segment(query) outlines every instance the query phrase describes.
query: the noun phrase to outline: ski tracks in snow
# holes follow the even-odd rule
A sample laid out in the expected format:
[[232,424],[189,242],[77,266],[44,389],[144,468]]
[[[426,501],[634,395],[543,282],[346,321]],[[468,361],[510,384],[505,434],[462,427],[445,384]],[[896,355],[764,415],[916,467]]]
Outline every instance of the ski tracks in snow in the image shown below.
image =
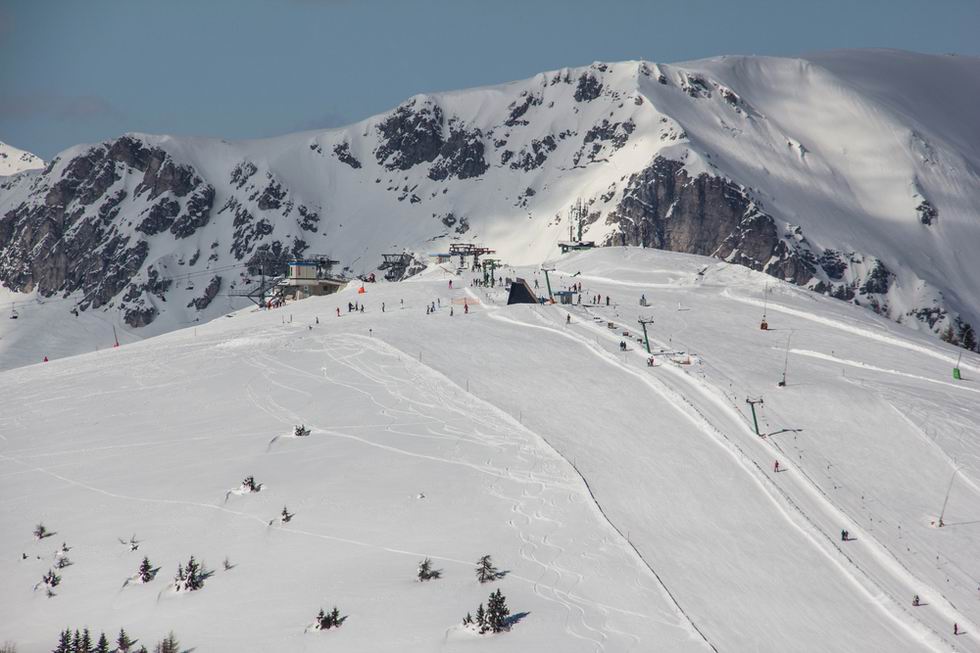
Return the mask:
[[[938,648],[958,650],[956,644],[948,641],[935,620],[927,623],[912,615],[895,592],[882,585],[883,579],[892,578],[903,586],[903,597],[917,592],[926,596],[944,618],[943,625],[956,621],[969,632],[977,632],[977,626],[937,592],[921,590],[925,586],[895,556],[869,534],[858,527],[851,528],[870,555],[870,560],[860,560],[842,550],[828,532],[829,524],[853,523],[798,466],[790,466],[800,480],[794,484],[799,492],[790,495],[782,478],[779,485],[767,474],[764,464],[744,446],[762,446],[741,419],[741,414],[717,395],[723,391],[708,387],[705,381],[696,379],[682,369],[666,366],[659,367],[694,391],[692,395],[684,392],[660,376],[637,371],[591,339],[575,335],[554,326],[536,325],[500,315],[490,317],[529,328],[548,330],[557,335],[576,340],[607,362],[638,378],[684,413],[703,431],[725,447],[794,526],[873,602],[912,636],[934,650]],[[611,334],[583,320],[584,328],[607,340],[619,340],[618,332]],[[691,396],[703,399],[696,405]],[[534,313],[540,320],[545,318],[538,312]],[[715,425],[721,423],[725,430]]]

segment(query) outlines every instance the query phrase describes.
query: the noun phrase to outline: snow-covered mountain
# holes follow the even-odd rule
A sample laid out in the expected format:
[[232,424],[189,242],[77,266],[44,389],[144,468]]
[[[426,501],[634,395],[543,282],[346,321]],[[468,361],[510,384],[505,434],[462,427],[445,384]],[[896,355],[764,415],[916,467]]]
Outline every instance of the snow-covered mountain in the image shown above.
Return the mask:
[[[741,267],[700,256],[613,246],[562,257],[550,279],[555,287],[583,284],[583,304],[505,306],[506,290],[468,286],[469,274],[436,266],[403,283],[367,285],[265,311],[253,309],[138,343],[0,372],[0,634],[22,653],[52,652],[64,628],[132,634],[149,648],[172,629],[186,649],[210,653],[249,651],[540,651],[624,653],[628,651],[980,652],[980,457],[979,356],[903,328],[881,316]],[[481,636],[461,624],[499,588],[514,617],[509,631]],[[213,572],[196,591],[176,590],[174,580],[191,555]],[[488,553],[505,576],[482,585],[474,574],[475,561]],[[314,616],[335,606],[345,621],[337,630],[313,631]],[[650,315],[651,367],[638,337],[638,318]],[[419,583],[415,566],[428,556],[442,577]],[[502,275],[545,283],[535,266],[501,270]],[[144,583],[136,575],[144,555],[155,574]],[[262,488],[250,493],[240,484],[248,475]],[[311,434],[293,438],[293,427],[304,423]],[[765,303],[771,329],[758,328]],[[962,352],[960,381],[950,372]],[[348,301],[365,305],[365,312],[348,312]],[[53,535],[32,537],[39,522]]]
[[0,176],[9,176],[27,170],[39,169],[44,167],[44,161],[39,157],[29,152],[17,148],[5,143],[0,142]]
[[327,253],[356,274],[376,269],[384,252],[445,252],[450,241],[473,241],[495,249],[508,263],[537,263],[556,256],[558,241],[569,238],[569,208],[581,199],[588,208],[584,238],[606,244],[639,245],[723,258],[870,308],[914,328],[924,328],[976,347],[973,324],[980,324],[980,283],[973,260],[980,243],[980,129],[974,112],[980,98],[980,58],[887,51],[841,51],[795,59],[731,56],[671,65],[634,61],[558,70],[504,85],[413,97],[393,110],[345,128],[243,142],[130,134],[102,144],[76,146],[59,154],[42,172],[25,172],[0,183],[0,280],[15,292],[34,292],[21,307],[44,315],[47,324],[77,321],[68,311],[98,312],[131,339],[215,317],[243,303],[227,294],[249,284],[246,264],[262,254],[280,260],[302,253]]

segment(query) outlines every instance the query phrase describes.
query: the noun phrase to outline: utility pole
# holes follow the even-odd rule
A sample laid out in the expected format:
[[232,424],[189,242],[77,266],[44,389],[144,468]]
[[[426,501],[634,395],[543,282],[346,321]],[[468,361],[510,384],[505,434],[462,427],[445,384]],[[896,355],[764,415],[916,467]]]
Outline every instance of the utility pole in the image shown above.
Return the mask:
[[115,326],[114,325],[112,326],[114,337],[114,347],[117,348],[120,346],[117,335]]
[[746,399],[746,403],[750,405],[753,419],[754,427],[755,431],[758,436],[762,436],[759,430],[755,407],[755,404],[763,404],[764,402],[761,396],[760,398],[754,400],[749,398]]
[[781,381],[778,383],[778,387],[786,387],[786,376],[788,365],[788,355],[790,342],[793,331],[792,329],[788,335],[786,345],[784,363],[784,367]]
[[654,321],[651,317],[645,318],[640,317],[638,321],[641,326],[643,330],[645,347],[648,354],[652,354],[648,338],[647,325],[652,323],[653,325]]
[[944,515],[948,500],[958,468],[955,468],[948,487],[941,512],[938,522],[938,527],[944,527]]
[[768,289],[768,283],[766,283],[764,294],[764,310],[760,327],[763,330],[768,330],[768,325],[766,317],[767,313],[767,307],[769,290]]
[[547,268],[542,265],[541,270],[545,273],[546,282],[549,298],[550,303],[554,304],[553,293],[550,284],[549,272],[555,271],[555,268]]

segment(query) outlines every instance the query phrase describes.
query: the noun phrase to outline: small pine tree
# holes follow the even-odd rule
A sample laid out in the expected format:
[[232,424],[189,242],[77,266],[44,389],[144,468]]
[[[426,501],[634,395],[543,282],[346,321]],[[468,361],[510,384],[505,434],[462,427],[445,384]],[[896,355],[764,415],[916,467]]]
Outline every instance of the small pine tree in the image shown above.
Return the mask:
[[59,642],[56,648],[51,653],[72,653],[72,642],[70,629],[67,628],[59,634]]
[[52,570],[49,570],[42,578],[42,582],[46,585],[51,588],[55,587],[59,584],[61,580],[61,576],[56,573]]
[[189,559],[185,571],[185,578],[183,590],[194,591],[201,589],[204,585],[204,581],[207,573],[201,563],[198,563],[192,554]]
[[93,647],[90,633],[88,628],[84,628],[82,634],[80,645],[80,653],[93,653]]
[[121,628],[116,641],[117,651],[120,653],[128,653],[138,640],[132,640],[122,627]]
[[[141,582],[144,583],[150,582],[155,577],[155,573],[150,562],[145,555],[138,569],[138,577]],[[178,577],[183,571],[182,567],[179,567]]]
[[34,537],[39,540],[46,537],[50,534],[47,529],[43,523],[38,523],[35,528],[33,532]]
[[480,603],[476,613],[475,622],[476,626],[481,634],[486,632],[487,626],[487,616],[482,603]]
[[942,340],[946,342],[954,345],[958,344],[958,339],[954,330],[953,324],[950,322],[945,331],[940,336]]
[[281,522],[285,523],[289,522],[293,516],[288,510],[286,506],[284,506],[281,515]]
[[344,620],[341,616],[338,608],[335,606],[330,613],[325,613],[322,608],[320,610],[316,618],[315,627],[319,630],[326,630],[341,626]]
[[464,618],[462,622],[463,626],[469,626],[473,624],[473,619],[470,613],[468,612]]
[[978,341],[977,340],[976,333],[972,325],[958,318],[957,323],[959,334],[959,342],[961,347],[973,351],[977,350]]
[[98,640],[94,649],[94,653],[110,653],[109,643],[104,633],[100,633],[100,636]]
[[84,653],[82,646],[82,642],[80,630],[76,629],[73,636],[71,647],[71,653]]
[[230,561],[230,559],[226,556],[223,561],[223,569],[226,571],[231,570],[234,566]]
[[73,564],[70,559],[66,556],[57,557],[57,561],[55,565],[57,569],[62,569]]
[[491,593],[488,601],[487,620],[487,624],[490,630],[495,633],[500,632],[507,628],[507,622],[510,612],[506,604],[506,600],[499,588],[493,593]]
[[261,484],[257,484],[253,476],[249,474],[243,481],[242,485],[243,489],[249,492],[258,492],[261,488]]
[[476,576],[481,584],[497,580],[500,576],[499,572],[492,562],[490,554],[481,557],[477,564],[476,571]]
[[432,562],[430,558],[426,558],[418,564],[417,577],[420,582],[427,581],[433,579],[437,579],[441,577],[441,571],[432,568]]
[[180,653],[180,645],[173,632],[171,631],[166,637],[157,644],[154,650],[154,653]]

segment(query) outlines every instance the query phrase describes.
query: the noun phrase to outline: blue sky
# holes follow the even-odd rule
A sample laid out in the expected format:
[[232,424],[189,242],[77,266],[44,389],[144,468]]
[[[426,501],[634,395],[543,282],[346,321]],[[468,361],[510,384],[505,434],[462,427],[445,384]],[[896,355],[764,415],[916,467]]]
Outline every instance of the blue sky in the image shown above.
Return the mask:
[[796,55],[810,51],[846,47],[886,47],[941,53],[980,54],[980,0],[730,0],[485,1],[453,0],[0,0],[0,139],[48,158],[73,143],[98,141],[128,131],[247,138],[346,124],[389,108],[415,93],[463,88],[524,78],[545,70],[606,60],[641,59],[668,62],[725,54]]

